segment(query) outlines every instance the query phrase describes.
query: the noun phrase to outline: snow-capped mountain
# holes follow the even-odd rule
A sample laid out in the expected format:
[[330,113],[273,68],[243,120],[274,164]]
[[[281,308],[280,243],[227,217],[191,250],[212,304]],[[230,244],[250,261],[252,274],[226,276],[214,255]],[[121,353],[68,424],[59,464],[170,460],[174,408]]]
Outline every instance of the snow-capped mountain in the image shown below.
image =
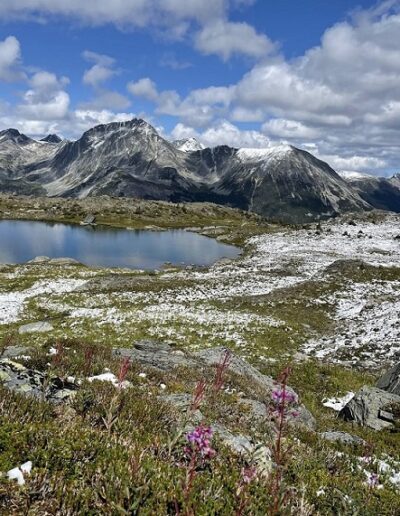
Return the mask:
[[274,219],[291,222],[312,220],[319,217],[329,217],[343,212],[370,209],[369,205],[360,198],[330,166],[314,157],[309,153],[288,145],[280,145],[264,149],[239,149],[229,162],[225,174],[217,186],[218,190],[238,199],[238,203],[244,208],[264,215]]
[[350,173],[340,173],[348,183],[359,195],[363,199],[375,208],[379,209],[392,211],[400,213],[400,175],[396,174],[390,178],[372,176],[372,175],[355,172]]
[[105,194],[110,195],[174,201],[211,201],[248,210],[276,219],[292,222],[302,222],[350,211],[369,210],[371,206],[350,183],[341,178],[333,169],[307,152],[286,145],[272,146],[266,149],[237,149],[226,146],[205,149],[194,139],[172,143],[161,137],[151,125],[140,119],[97,126],[87,131],[76,141],[57,142],[51,135],[38,143],[14,130],[0,132],[0,190],[51,196],[86,197]]
[[350,182],[359,180],[368,179],[372,177],[375,177],[370,174],[363,173],[356,171],[339,171],[338,174],[344,179]]
[[183,139],[172,141],[173,145],[179,150],[180,150],[184,152],[192,152],[202,150],[206,147],[200,143],[196,138],[192,137],[190,138]]

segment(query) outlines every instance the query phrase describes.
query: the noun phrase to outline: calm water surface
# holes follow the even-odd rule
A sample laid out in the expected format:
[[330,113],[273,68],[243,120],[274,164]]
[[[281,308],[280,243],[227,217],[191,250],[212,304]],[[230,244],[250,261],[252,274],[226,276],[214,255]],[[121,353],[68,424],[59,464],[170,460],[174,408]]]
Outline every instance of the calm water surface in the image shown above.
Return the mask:
[[224,257],[231,258],[238,256],[240,250],[233,246],[220,243],[216,240],[182,230],[171,230],[163,232],[143,231],[135,231],[120,229],[48,223],[33,221],[0,221],[0,263],[23,263],[37,256],[47,256],[51,258],[70,257],[90,266],[125,267],[147,269],[157,269],[167,262],[182,264],[209,265]]

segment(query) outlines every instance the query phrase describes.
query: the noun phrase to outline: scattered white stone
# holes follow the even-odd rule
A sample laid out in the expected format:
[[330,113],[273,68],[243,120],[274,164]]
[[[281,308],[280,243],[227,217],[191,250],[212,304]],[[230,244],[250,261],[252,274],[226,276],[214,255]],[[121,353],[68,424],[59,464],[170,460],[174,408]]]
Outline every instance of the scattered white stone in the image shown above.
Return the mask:
[[42,295],[57,294],[68,293],[87,282],[86,280],[76,279],[59,279],[61,280],[49,281],[40,281],[36,283],[30,288],[23,291],[19,291],[0,293],[0,324],[7,324],[16,322],[20,319],[24,309],[26,301],[32,298],[38,297]]
[[[382,480],[386,480],[400,489],[400,463],[395,461],[389,457],[385,460],[372,457],[359,457],[358,460],[360,464],[359,468],[363,471],[367,478],[367,484],[378,489],[382,489],[384,487]],[[375,480],[376,473],[372,472],[364,467],[373,467],[375,472],[377,470],[377,477]]]
[[25,480],[24,475],[28,475],[31,473],[32,467],[32,463],[33,462],[29,461],[21,465],[12,469],[7,472],[7,476],[9,480],[16,480],[18,484],[19,485],[23,485],[25,484]]
[[126,388],[132,385],[131,384],[131,383],[127,381],[123,381],[121,384],[118,379],[113,373],[107,372],[102,374],[86,378],[89,382],[98,381],[103,381],[112,383],[115,387]]
[[361,362],[368,363],[372,366],[380,365],[384,361],[391,360],[400,350],[400,326],[398,316],[400,312],[400,281],[373,281],[366,283],[350,283],[345,290],[327,297],[326,301],[336,306],[336,312],[334,316],[340,326],[340,330],[330,336],[319,339],[312,339],[305,344],[303,351],[318,358],[328,359],[333,362],[339,363],[345,361],[352,363]]
[[346,404],[351,401],[355,394],[352,392],[348,392],[345,396],[341,397],[324,399],[323,402],[323,406],[333,409],[333,410],[338,412],[343,409]]

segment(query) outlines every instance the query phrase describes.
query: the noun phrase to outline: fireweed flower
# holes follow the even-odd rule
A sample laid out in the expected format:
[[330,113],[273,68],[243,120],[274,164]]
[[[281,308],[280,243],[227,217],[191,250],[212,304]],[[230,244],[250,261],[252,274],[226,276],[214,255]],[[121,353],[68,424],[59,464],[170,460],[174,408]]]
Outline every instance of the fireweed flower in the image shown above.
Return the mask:
[[272,393],[272,398],[273,402],[277,405],[287,405],[285,406],[291,405],[297,403],[297,397],[294,393],[278,387]]
[[257,475],[257,469],[254,467],[245,467],[247,468],[242,468],[241,473],[241,479],[243,484],[249,484],[254,480],[256,479]]
[[209,459],[215,456],[216,452],[211,446],[211,442],[213,434],[213,428],[200,425],[186,435],[186,438],[190,445],[185,450],[188,456],[192,457],[195,455],[199,456],[204,459]]

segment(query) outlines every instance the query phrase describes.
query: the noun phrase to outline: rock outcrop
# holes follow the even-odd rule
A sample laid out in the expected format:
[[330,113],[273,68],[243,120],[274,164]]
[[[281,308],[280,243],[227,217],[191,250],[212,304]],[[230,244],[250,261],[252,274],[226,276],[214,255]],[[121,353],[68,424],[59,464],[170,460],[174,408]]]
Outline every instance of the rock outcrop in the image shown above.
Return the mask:
[[[161,373],[170,373],[176,371],[180,368],[192,368],[198,371],[203,371],[205,377],[212,375],[212,369],[222,362],[228,351],[223,348],[213,348],[194,353],[188,353],[172,348],[169,344],[150,340],[137,341],[132,348],[115,348],[112,353],[115,358],[129,358],[132,362],[137,363]],[[79,387],[78,383],[52,376],[45,373],[29,369],[17,362],[17,353],[10,353],[15,361],[5,358],[0,359],[0,381],[8,388],[15,391],[54,401],[68,400]],[[229,354],[226,372],[240,378],[242,382],[250,386],[252,395],[243,396],[239,397],[237,403],[244,407],[252,420],[256,421],[267,416],[267,408],[272,402],[272,393],[277,387],[277,383],[270,377],[263,374],[244,360],[233,354]],[[298,395],[288,386],[286,391],[292,394],[294,415],[288,414],[288,422],[293,425],[300,426],[313,430],[316,425],[315,419],[309,411],[301,404]],[[160,396],[179,410],[185,411],[191,402],[191,393],[184,393],[163,395]],[[24,350],[16,348],[15,352],[23,354]]]
[[13,360],[4,358],[0,360],[0,381],[6,388],[24,395],[30,396],[55,403],[59,403],[70,399],[79,387],[74,382],[57,377],[52,375],[48,375],[42,372],[27,368],[21,364]]
[[397,412],[393,408],[400,405],[400,396],[385,391],[375,387],[364,386],[345,406],[339,413],[339,417],[347,421],[353,421],[363,426],[367,426],[375,430],[380,430],[393,427],[398,419]]
[[393,394],[400,396],[400,362],[392,368],[383,375],[378,381],[376,385],[378,388]]

